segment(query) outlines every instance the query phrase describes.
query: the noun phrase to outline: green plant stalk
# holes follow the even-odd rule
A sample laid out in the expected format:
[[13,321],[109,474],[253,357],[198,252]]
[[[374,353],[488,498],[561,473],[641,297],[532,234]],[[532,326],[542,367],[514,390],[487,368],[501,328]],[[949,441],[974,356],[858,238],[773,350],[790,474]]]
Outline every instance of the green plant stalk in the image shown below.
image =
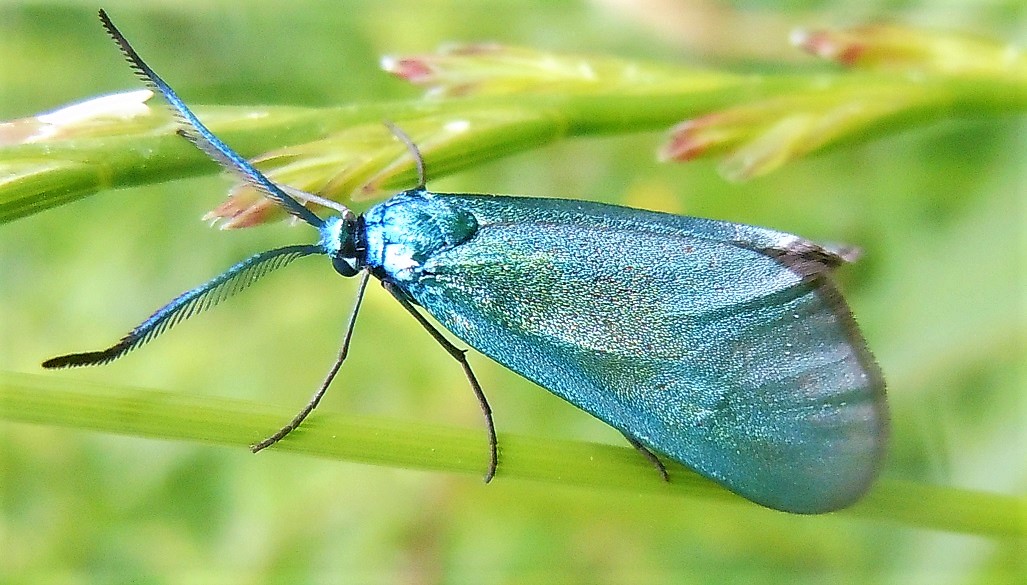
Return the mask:
[[[474,113],[504,111],[519,122],[503,132],[464,142],[434,159],[428,152],[425,161],[433,178],[500,157],[541,147],[567,137],[607,135],[662,130],[680,121],[734,106],[792,95],[828,100],[840,93],[887,89],[917,96],[912,106],[839,138],[839,143],[849,144],[944,119],[1006,115],[1027,112],[1027,79],[939,78],[916,82],[898,76],[849,72],[843,75],[771,76],[733,77],[714,89],[690,90],[684,82],[662,84],[640,90],[618,88],[598,92],[536,93],[367,104],[328,108],[268,107],[264,108],[196,107],[197,115],[231,146],[248,158],[287,145],[315,140],[349,127],[390,119],[399,123],[431,116],[454,120]],[[112,126],[110,135],[0,146],[0,224],[108,189],[166,181],[218,171],[217,166],[175,134],[171,120],[157,108],[158,115],[148,116],[145,129],[134,119],[122,129]],[[390,178],[379,187],[398,189],[412,184],[414,177],[412,162],[409,171]]]
[[[0,419],[162,439],[194,441],[242,448],[260,440],[294,413],[258,404],[211,397],[91,384],[58,377],[0,372]],[[413,421],[389,420],[318,412],[273,450],[299,453],[334,459],[416,469],[483,475],[487,456],[485,434],[479,429],[444,428]],[[575,441],[546,439],[501,433],[501,462],[496,481],[519,479],[642,493],[702,498],[751,506],[761,514],[765,511],[678,464],[668,466],[673,481],[663,483],[648,463],[632,449]],[[1027,537],[1027,499],[883,478],[861,502],[834,515],[881,519],[921,528],[998,537]]]

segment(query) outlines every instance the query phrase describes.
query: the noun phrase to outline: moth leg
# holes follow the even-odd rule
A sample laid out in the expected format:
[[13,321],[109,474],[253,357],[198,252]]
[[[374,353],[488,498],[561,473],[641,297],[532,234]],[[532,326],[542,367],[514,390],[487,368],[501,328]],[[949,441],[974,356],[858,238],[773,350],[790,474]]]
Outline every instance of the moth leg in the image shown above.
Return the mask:
[[668,472],[665,466],[655,453],[654,453],[633,437],[622,431],[622,434],[629,443],[638,451],[655,467],[662,477],[665,482],[669,482],[670,480]]
[[449,341],[423,316],[419,313],[406,297],[404,292],[395,285],[387,281],[382,281],[383,287],[391,293],[400,303],[431,335],[451,356],[459,362],[481,407],[489,437],[490,457],[490,463],[484,478],[484,483],[489,483],[495,476],[498,463],[498,444],[491,407],[466,358],[466,350],[459,349]]
[[319,388],[308,403],[289,423],[267,438],[251,446],[251,452],[256,453],[278,442],[298,427],[316,407],[325,393],[347,356],[357,316],[370,274],[366,269],[359,282],[355,303],[344,336],[343,342],[336,360]]

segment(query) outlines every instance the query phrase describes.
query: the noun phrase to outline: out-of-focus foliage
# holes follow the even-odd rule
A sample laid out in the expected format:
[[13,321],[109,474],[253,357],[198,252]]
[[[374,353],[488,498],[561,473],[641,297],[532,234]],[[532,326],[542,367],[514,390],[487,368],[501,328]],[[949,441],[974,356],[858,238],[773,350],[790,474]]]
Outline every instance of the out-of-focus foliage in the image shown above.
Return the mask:
[[[278,454],[102,435],[4,422],[0,426],[0,581],[65,579],[152,580],[487,582],[1011,582],[1023,572],[1021,543],[948,535],[852,517],[795,517],[740,505],[647,496],[512,481],[483,486],[474,477],[388,469]],[[841,271],[842,284],[889,381],[894,431],[885,477],[1019,495],[1024,494],[1024,204],[1027,165],[1022,118],[940,125],[802,160],[744,185],[726,183],[710,162],[668,165],[654,161],[661,134],[562,143],[435,181],[432,189],[577,197],[770,226],[816,239],[849,242],[865,249],[862,261]],[[790,3],[790,12],[747,10],[746,4],[383,2],[358,2],[106,4],[117,22],[190,104],[325,106],[416,97],[417,92],[378,70],[379,55],[428,52],[443,43],[485,40],[547,49],[760,71],[779,68],[790,27],[887,20],[928,27],[957,28],[1015,42],[1026,13],[1016,2],[966,6],[926,2],[897,9]],[[37,373],[41,358],[110,343],[163,302],[257,250],[310,239],[310,233],[282,224],[230,233],[207,229],[198,219],[225,195],[229,181],[204,177],[143,189],[112,191],[0,227],[0,370]],[[300,407],[334,356],[356,284],[339,279],[325,262],[298,264],[113,366],[53,375]],[[481,415],[460,371],[383,291],[370,290],[350,361],[321,409],[479,428]],[[139,87],[96,21],[91,3],[13,1],[0,5],[0,120],[21,117],[92,95]],[[619,444],[617,433],[478,355],[472,357],[503,431]],[[799,58],[790,66],[823,69],[824,63]]]

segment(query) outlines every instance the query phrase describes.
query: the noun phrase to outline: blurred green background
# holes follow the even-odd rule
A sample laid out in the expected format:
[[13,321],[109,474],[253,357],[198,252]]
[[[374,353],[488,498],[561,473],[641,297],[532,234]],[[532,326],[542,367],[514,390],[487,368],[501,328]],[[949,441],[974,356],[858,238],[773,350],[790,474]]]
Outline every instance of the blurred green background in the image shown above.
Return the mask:
[[[947,534],[837,516],[797,517],[742,505],[498,480],[486,488],[477,477],[408,471],[288,455],[114,436],[23,424],[0,423],[0,581],[514,583],[792,582],[1002,583],[1024,578],[1023,543]],[[1027,124],[1012,119],[945,123],[791,164],[768,177],[744,184],[726,183],[708,160],[680,166],[655,163],[659,134],[566,142],[429,183],[436,190],[585,198],[763,225],[815,238],[862,245],[865,258],[840,272],[842,284],[888,379],[894,431],[884,476],[1010,494],[1025,492],[1025,387]],[[487,41],[757,71],[824,66],[787,48],[791,27],[884,21],[969,31],[1023,44],[1027,11],[1020,2],[787,2],[771,11],[753,2],[419,2],[414,0],[258,2],[216,0],[146,3],[111,0],[103,5],[150,63],[192,104],[324,105],[412,97],[419,92],[377,70],[380,55],[430,51],[447,42]],[[222,176],[106,193],[0,227],[0,370],[38,373],[41,358],[109,344],[162,303],[256,251],[311,239],[309,230],[280,225],[230,232],[208,229],[198,218],[220,201],[231,182]],[[108,367],[51,374],[82,380],[236,398],[297,408],[306,401],[334,357],[355,288],[319,260],[302,261],[143,349]],[[371,286],[349,361],[321,408],[479,428],[480,411],[459,369],[379,286]],[[92,2],[0,2],[0,120],[25,116],[96,94],[140,87],[97,22]],[[622,444],[616,432],[473,352],[472,359],[502,431]]]

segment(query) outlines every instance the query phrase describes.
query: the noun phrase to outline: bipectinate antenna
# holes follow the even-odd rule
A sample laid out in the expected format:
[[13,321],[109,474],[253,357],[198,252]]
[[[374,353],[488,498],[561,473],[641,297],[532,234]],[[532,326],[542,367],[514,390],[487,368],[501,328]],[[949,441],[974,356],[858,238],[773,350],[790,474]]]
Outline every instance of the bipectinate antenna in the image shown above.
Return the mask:
[[101,365],[112,361],[153,339],[188,317],[211,308],[227,298],[247,288],[262,276],[303,256],[324,253],[323,247],[316,245],[293,245],[260,253],[242,261],[208,282],[182,294],[157,311],[109,348],[97,351],[68,354],[52,358],[42,363],[43,367],[51,369],[80,366]]
[[[134,71],[143,82],[162,95],[170,106],[179,126],[179,133],[219,164],[279,204],[290,214],[319,229],[323,228],[324,221],[273,182],[206,128],[177,95],[171,87],[146,64],[110,19],[106,12],[101,8],[99,17],[105,29],[119,47]],[[339,203],[329,206],[349,217],[353,213]]]

